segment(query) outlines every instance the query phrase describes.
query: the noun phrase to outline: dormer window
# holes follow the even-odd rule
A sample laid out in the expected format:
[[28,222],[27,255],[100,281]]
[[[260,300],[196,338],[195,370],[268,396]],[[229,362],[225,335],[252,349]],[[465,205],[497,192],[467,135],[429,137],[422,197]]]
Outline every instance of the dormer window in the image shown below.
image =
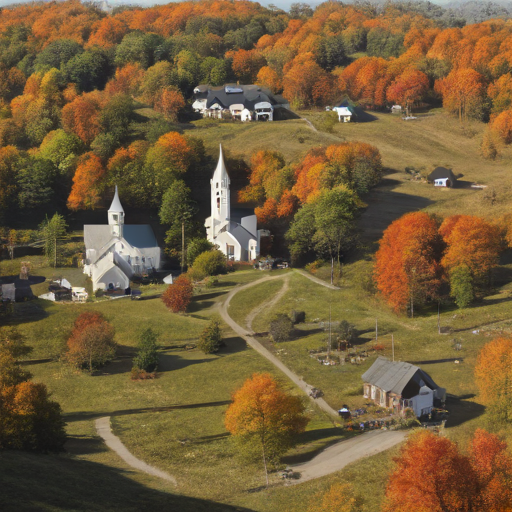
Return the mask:
[[118,221],[118,216],[117,214],[113,214],[113,221],[117,223]]

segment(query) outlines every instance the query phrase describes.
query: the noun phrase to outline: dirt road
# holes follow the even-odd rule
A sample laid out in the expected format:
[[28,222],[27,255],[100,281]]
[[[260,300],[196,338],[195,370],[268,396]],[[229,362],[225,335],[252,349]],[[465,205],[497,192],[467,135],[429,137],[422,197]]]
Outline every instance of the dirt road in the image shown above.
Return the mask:
[[402,442],[406,437],[409,432],[401,430],[396,431],[382,430],[375,430],[338,443],[327,448],[311,460],[305,463],[296,465],[289,466],[294,472],[302,474],[299,480],[290,480],[290,483],[295,484],[300,483],[327,475],[342,469],[347,465],[362,458],[376,454],[386,450]]

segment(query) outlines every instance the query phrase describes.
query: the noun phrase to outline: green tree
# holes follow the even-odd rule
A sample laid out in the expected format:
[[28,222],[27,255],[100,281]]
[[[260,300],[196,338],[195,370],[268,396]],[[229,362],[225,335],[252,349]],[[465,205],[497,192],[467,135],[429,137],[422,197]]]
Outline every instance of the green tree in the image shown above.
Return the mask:
[[64,72],[67,80],[76,84],[82,92],[88,92],[94,89],[103,89],[111,73],[111,66],[107,54],[102,49],[94,48],[77,55],[70,59],[63,67]]
[[190,197],[191,191],[182,180],[175,180],[163,196],[159,214],[160,218],[162,224],[167,224],[171,226],[171,230],[176,230],[179,225],[181,228],[181,236],[182,240],[181,249],[181,268],[183,272],[185,265],[185,225],[189,223],[193,216],[195,209]]
[[211,251],[216,246],[204,238],[194,238],[188,243],[186,252],[187,264],[189,267],[193,266],[195,260],[201,253]]
[[140,333],[137,348],[137,354],[133,361],[133,367],[142,370],[149,372],[155,372],[158,364],[158,351],[157,336],[151,328],[146,328]]
[[39,234],[42,241],[45,255],[49,263],[55,267],[57,266],[58,260],[58,243],[66,239],[67,237],[67,225],[63,216],[55,213],[51,219],[46,218],[44,222],[40,225]]
[[38,157],[51,161],[58,171],[61,176],[72,176],[77,157],[84,152],[84,146],[81,140],[74,134],[65,132],[63,129],[58,129],[49,133],[42,142],[39,149]]
[[18,201],[20,208],[25,209],[35,208],[50,203],[54,197],[54,193],[56,188],[56,170],[53,164],[47,160],[30,157],[25,160],[25,164],[21,168],[18,173],[17,179],[18,185]]
[[462,265],[451,270],[449,275],[450,281],[450,293],[459,308],[466,308],[474,299],[474,294],[473,277],[471,271],[468,266]]
[[116,141],[117,145],[125,140],[129,133],[129,126],[133,116],[134,105],[131,96],[119,94],[112,97],[105,107],[100,111],[100,124],[104,133],[112,137]]
[[207,326],[202,332],[199,340],[198,347],[203,353],[208,354],[218,352],[221,346],[222,342],[222,333],[219,320],[215,319],[211,319]]
[[49,43],[35,58],[34,65],[35,71],[47,71],[52,68],[59,69],[63,63],[65,64],[74,57],[80,54],[84,51],[81,45],[76,41],[68,39],[59,39]]
[[310,253],[312,253],[314,248],[313,237],[315,233],[315,205],[312,203],[306,203],[296,213],[285,236],[287,241],[293,264],[297,264]]
[[164,39],[156,34],[152,33],[131,32],[126,34],[120,44],[116,46],[115,53],[115,57],[114,61],[117,67],[121,67],[130,62],[134,63],[137,62],[145,69],[153,65],[155,61],[155,52],[160,45],[164,42]]

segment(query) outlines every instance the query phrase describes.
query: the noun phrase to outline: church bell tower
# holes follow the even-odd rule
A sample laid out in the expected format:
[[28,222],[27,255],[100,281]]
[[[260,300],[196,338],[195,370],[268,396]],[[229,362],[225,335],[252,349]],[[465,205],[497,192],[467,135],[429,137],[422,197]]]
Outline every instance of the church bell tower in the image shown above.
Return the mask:
[[115,194],[111,205],[108,211],[108,223],[111,227],[111,232],[114,237],[122,238],[123,234],[124,218],[124,210],[120,202],[118,193],[117,184],[115,190]]

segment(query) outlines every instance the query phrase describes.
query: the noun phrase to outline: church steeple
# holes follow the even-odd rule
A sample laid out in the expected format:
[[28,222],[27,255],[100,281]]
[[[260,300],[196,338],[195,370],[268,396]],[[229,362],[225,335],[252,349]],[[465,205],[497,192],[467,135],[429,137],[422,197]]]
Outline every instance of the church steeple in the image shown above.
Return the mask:
[[124,214],[124,210],[120,202],[117,185],[115,187],[115,194],[111,205],[108,211],[108,223],[111,227],[112,235],[120,238],[123,236]]
[[212,225],[216,219],[216,221],[221,222],[230,219],[230,180],[225,166],[222,149],[222,145],[220,145],[220,151],[218,163],[211,180],[211,213]]

